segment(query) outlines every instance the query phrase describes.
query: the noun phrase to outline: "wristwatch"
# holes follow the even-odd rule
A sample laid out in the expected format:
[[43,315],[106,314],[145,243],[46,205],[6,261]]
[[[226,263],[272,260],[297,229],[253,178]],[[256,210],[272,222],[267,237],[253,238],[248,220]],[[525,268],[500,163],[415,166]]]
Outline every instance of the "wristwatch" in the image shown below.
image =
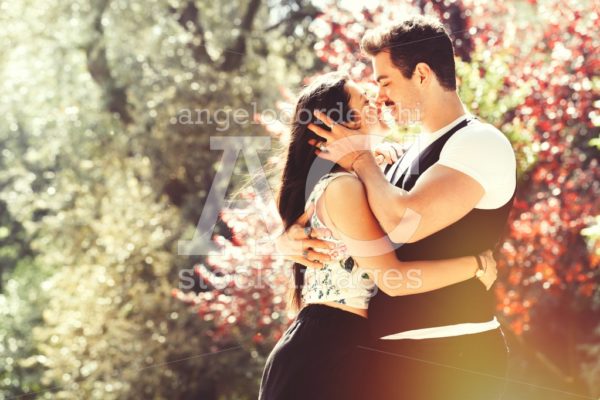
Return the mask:
[[484,276],[485,272],[486,272],[486,268],[483,267],[483,263],[482,263],[480,255],[476,255],[475,257],[477,261],[478,267],[475,276],[479,279]]

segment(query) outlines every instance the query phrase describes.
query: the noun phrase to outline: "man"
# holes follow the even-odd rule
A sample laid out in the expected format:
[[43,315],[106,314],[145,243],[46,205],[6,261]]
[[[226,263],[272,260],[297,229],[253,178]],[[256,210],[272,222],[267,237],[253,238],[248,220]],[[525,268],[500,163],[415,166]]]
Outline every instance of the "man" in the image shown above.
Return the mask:
[[[311,124],[310,129],[326,140],[315,144],[319,155],[355,172],[364,184],[372,211],[392,241],[402,244],[396,250],[397,257],[403,261],[449,258],[474,254],[496,246],[503,233],[515,194],[516,160],[510,143],[501,132],[469,115],[457,94],[453,46],[447,32],[438,20],[417,15],[391,26],[368,32],[360,45],[372,59],[375,77],[379,87],[379,101],[391,109],[398,123],[406,123],[415,115],[423,131],[413,146],[395,163],[382,172],[366,144],[368,136],[332,122],[325,114],[319,117],[332,131]],[[507,350],[503,335],[494,314],[495,297],[474,279],[432,292],[392,298],[379,291],[371,300],[368,312],[374,341],[364,350],[366,367],[371,373],[367,379],[369,391],[364,398],[417,400],[428,399],[497,399],[502,392],[507,360]],[[319,241],[308,237],[302,227],[307,219],[304,215],[278,242],[279,248],[287,252],[307,238],[305,257],[295,257],[306,265],[313,266],[322,256],[311,250],[320,246]],[[415,226],[414,214],[420,216]]]

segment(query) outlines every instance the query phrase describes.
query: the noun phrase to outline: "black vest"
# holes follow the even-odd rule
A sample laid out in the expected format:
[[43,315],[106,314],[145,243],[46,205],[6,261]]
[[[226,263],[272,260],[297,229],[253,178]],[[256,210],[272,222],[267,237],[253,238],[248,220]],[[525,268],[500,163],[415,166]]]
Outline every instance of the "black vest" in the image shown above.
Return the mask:
[[[410,330],[469,322],[485,322],[493,319],[495,310],[495,298],[493,290],[487,291],[478,279],[474,278],[469,280],[430,292],[418,294],[394,297],[388,296],[380,288],[370,302],[368,311],[372,334],[377,337]],[[495,249],[504,232],[515,194],[511,198],[503,207],[495,209],[473,209],[461,219],[445,228],[415,243],[405,243],[396,249],[397,258],[402,261],[445,259],[477,254],[487,249]],[[456,126],[425,148],[406,171],[419,171],[415,174],[403,173],[396,186],[408,191],[412,189],[421,174],[438,161],[442,149],[450,137],[473,121],[468,119]]]

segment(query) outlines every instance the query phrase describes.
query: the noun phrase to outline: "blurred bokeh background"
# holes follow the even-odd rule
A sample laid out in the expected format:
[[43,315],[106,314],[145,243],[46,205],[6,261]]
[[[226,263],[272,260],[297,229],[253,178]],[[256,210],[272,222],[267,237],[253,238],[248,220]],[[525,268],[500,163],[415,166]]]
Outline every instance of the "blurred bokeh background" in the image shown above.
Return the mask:
[[[227,207],[221,211],[212,239],[220,251],[216,255],[179,256],[177,242],[192,238],[224,152],[210,149],[210,136],[247,136],[271,138],[272,151],[260,151],[262,163],[276,173],[278,155],[286,142],[286,126],[260,117],[262,111],[288,108],[302,84],[322,71],[347,70],[357,81],[371,80],[370,63],[357,53],[363,31],[412,12],[438,15],[450,29],[457,51],[461,96],[470,111],[501,129],[512,141],[519,160],[519,190],[501,255],[497,288],[498,312],[512,349],[507,400],[600,399],[600,143],[599,6],[593,0],[496,0],[370,1],[368,7],[352,1],[268,0],[233,0],[225,2],[202,0],[0,0],[0,399],[255,399],[264,360],[293,315],[285,309],[285,263],[267,254],[255,255],[254,243],[279,222],[274,214],[265,213],[251,186],[242,187],[247,175],[243,157],[236,163],[232,181],[222,183],[248,201],[243,214]],[[252,118],[245,124],[190,123],[185,112],[199,109],[225,113],[243,108]],[[231,278],[242,272],[246,280],[270,270],[270,285],[236,285]]]

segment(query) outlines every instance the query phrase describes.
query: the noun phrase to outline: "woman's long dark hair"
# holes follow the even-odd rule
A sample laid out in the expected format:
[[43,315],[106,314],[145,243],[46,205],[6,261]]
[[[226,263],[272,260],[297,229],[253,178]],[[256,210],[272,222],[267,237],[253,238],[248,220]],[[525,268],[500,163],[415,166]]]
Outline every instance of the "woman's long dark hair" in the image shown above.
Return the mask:
[[[351,118],[352,113],[349,104],[350,96],[344,87],[349,78],[344,74],[333,72],[321,76],[315,80],[302,91],[298,100],[294,114],[291,130],[290,142],[278,197],[278,209],[286,229],[294,223],[304,212],[305,203],[308,196],[320,178],[337,167],[337,165],[317,157],[313,146],[308,143],[309,139],[323,140],[307,128],[309,123],[315,123],[328,129],[325,125],[321,124],[313,115],[313,110],[320,110],[339,123],[348,122]],[[294,287],[291,293],[291,306],[297,310],[301,308],[302,300],[302,289],[304,282],[304,272],[307,267],[295,262],[293,266],[294,276]]]

